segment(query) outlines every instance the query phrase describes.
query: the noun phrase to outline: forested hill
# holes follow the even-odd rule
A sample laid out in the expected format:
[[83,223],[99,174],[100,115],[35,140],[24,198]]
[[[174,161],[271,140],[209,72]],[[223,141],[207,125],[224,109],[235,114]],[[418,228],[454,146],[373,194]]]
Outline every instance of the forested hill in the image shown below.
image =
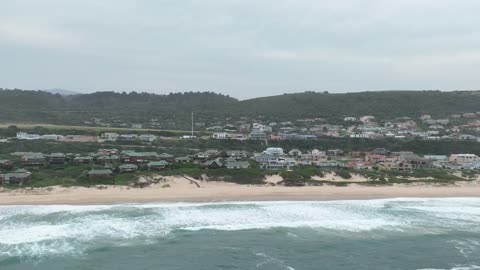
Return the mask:
[[143,123],[147,122],[152,118],[157,118],[161,121],[169,121],[174,125],[178,122],[184,123],[192,111],[203,121],[221,121],[227,118],[254,117],[262,116],[274,120],[291,120],[307,117],[320,117],[337,120],[347,116],[373,115],[379,118],[393,118],[403,116],[417,117],[425,112],[435,117],[442,117],[457,113],[480,111],[480,91],[461,91],[451,92],[429,91],[391,91],[336,94],[309,92],[258,98],[242,101],[223,95],[207,92],[174,93],[166,95],[159,95],[147,93],[130,93],[100,92],[89,94],[66,96],[39,91],[5,90],[0,90],[0,122],[33,122],[65,124],[77,124],[89,121],[93,118],[104,118],[123,119],[117,121],[138,122]]
[[334,94],[309,92],[268,97],[258,98],[241,102],[241,106],[237,107],[239,113],[249,112],[253,114],[269,115],[273,114],[288,117],[312,117],[317,116],[329,119],[334,118],[350,116],[373,115],[379,118],[392,118],[404,116],[417,117],[423,114],[430,114],[435,117],[443,117],[458,113],[480,111],[480,91],[461,91],[451,92],[429,91],[380,91],[378,92],[369,92]]

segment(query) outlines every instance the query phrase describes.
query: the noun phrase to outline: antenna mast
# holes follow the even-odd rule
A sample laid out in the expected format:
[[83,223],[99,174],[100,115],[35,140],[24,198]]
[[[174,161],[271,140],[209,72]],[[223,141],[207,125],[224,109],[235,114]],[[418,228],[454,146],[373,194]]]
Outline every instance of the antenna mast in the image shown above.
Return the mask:
[[194,136],[194,114],[192,110],[191,117],[191,137],[193,140]]

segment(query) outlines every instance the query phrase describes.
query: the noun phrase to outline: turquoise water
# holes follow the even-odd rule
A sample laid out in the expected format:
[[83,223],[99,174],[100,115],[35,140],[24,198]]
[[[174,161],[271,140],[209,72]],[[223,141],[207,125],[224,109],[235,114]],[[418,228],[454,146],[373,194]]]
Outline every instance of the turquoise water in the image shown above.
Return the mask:
[[287,270],[320,269],[480,269],[480,199],[464,198],[448,199],[401,199],[358,201],[307,202],[268,202],[189,204],[129,204],[102,206],[0,206],[0,270],[27,269],[116,269],[206,269],[283,269]]

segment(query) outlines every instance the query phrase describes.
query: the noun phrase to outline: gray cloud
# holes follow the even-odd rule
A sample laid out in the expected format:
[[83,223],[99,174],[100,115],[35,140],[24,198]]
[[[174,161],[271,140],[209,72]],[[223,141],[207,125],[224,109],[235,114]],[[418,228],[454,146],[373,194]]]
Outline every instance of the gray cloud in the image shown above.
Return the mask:
[[473,0],[355,0],[334,1],[304,0],[182,0],[145,0],[141,1],[119,0],[18,0],[0,2],[0,78],[0,87],[35,89],[48,88],[65,88],[75,90],[143,90],[157,92],[211,90],[242,98],[308,90],[353,91],[392,89],[478,89],[480,77],[474,73],[480,65],[480,50],[479,19],[475,11],[480,9],[480,2]]

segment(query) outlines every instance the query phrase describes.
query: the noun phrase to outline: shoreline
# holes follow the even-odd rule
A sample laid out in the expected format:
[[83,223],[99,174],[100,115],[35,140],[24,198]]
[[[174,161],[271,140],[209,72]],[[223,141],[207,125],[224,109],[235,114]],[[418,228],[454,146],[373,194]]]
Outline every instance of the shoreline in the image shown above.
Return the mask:
[[[454,185],[434,185],[420,183],[416,184],[384,186],[366,186],[353,184],[345,187],[331,186],[316,186],[296,187],[274,186],[250,186],[219,182],[212,182],[202,183],[200,189],[186,181],[178,178],[172,178],[168,182],[141,189],[118,186],[108,186],[104,189],[79,187],[56,187],[35,189],[5,190],[0,190],[0,205],[91,205],[137,203],[178,203],[182,202],[191,203],[259,201],[323,201],[346,200],[363,200],[397,198],[441,198],[464,197],[480,197],[480,183],[476,182],[464,183],[458,183]],[[165,187],[166,183],[170,187]]]

